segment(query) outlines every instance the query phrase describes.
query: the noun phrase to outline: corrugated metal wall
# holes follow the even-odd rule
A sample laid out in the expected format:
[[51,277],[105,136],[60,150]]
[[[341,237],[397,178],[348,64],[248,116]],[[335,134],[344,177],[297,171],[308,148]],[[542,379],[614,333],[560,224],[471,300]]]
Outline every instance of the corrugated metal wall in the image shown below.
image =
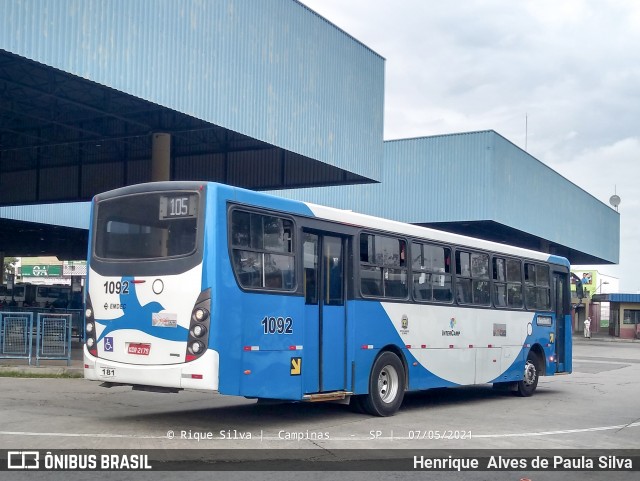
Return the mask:
[[412,223],[460,221],[486,219],[491,215],[489,195],[491,191],[491,145],[494,133],[490,132],[459,134],[389,141],[385,142],[385,152],[381,184],[301,189],[292,192],[276,191],[281,195],[311,202]]
[[[494,191],[500,194],[493,197],[493,219],[525,232],[531,232],[545,239],[568,245],[577,250],[593,253],[599,257],[617,263],[619,259],[620,233],[620,218],[618,213],[538,160],[499,135],[494,134],[492,181]],[[585,225],[596,226],[597,235],[585,236]]]
[[[494,221],[504,225],[614,263],[619,259],[619,214],[501,136],[492,131],[408,139],[385,142],[385,154],[381,184],[302,189],[294,191],[277,191],[278,195],[411,223],[482,221]],[[582,226],[586,220],[598,226],[598,235],[585,238]]]
[[90,222],[90,216],[91,202],[81,202],[79,203],[49,204],[41,205],[16,206],[0,207],[0,218],[11,219],[50,225],[56,225],[75,228],[88,229]]
[[491,143],[491,134],[487,132],[472,133],[391,141],[385,143],[385,153],[383,178],[389,192],[403,192],[402,202],[382,202],[380,208],[384,215],[412,223],[488,219],[491,190],[491,156],[488,147]]
[[295,0],[55,0],[5,0],[0,5],[0,48],[283,148],[369,178],[379,179],[383,149],[384,59]]

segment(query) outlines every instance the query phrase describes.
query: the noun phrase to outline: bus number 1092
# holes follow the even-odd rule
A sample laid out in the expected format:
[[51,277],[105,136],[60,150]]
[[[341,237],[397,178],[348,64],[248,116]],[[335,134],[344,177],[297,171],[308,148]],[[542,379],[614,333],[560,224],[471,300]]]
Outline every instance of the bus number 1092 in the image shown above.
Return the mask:
[[118,281],[116,282],[112,281],[108,281],[104,283],[105,293],[110,294],[129,294],[129,281]]
[[263,334],[293,334],[293,320],[289,317],[284,318],[282,317],[270,317],[266,316],[262,319],[261,323],[263,327]]

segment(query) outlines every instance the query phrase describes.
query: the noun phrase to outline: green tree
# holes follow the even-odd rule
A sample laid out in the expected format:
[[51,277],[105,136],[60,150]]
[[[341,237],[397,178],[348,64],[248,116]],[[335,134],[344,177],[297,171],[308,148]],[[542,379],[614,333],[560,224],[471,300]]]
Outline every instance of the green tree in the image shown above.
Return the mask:
[[3,277],[5,281],[9,280],[14,273],[16,264],[19,258],[16,257],[5,257],[4,260],[3,271],[4,275]]

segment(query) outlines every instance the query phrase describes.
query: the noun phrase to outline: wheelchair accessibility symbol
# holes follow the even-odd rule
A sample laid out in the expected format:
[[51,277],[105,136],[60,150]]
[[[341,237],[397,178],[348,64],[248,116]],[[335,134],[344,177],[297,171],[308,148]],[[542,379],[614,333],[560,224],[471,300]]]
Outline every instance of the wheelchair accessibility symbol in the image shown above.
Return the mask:
[[104,351],[107,352],[113,352],[113,345],[114,345],[112,337],[105,337],[104,340]]

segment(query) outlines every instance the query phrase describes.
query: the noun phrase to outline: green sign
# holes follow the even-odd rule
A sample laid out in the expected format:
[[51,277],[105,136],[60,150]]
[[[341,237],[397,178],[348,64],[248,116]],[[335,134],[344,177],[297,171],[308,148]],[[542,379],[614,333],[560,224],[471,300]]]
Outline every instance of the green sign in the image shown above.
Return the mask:
[[58,277],[62,276],[62,265],[23,265],[21,268],[21,273],[23,277]]

